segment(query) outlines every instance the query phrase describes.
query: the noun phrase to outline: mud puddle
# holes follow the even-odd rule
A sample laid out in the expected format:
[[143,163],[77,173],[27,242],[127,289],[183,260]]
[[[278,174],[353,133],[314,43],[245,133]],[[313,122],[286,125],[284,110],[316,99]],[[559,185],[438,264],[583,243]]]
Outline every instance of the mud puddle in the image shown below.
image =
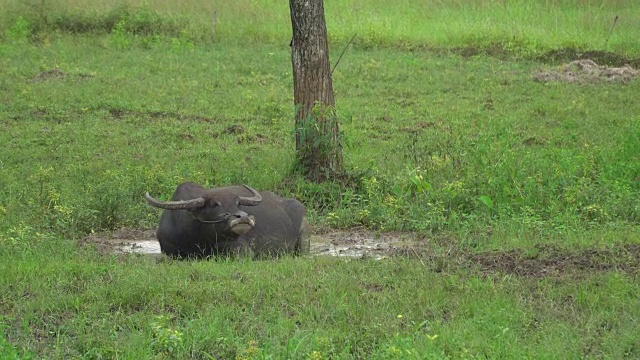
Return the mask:
[[398,249],[407,247],[416,240],[415,234],[387,233],[382,234],[373,232],[357,231],[337,231],[313,236],[311,237],[311,254],[317,256],[329,256],[340,257],[382,259],[394,255]]
[[[380,233],[362,230],[331,231],[313,235],[311,239],[311,256],[323,256],[358,259],[362,258],[379,260],[387,258],[417,258],[426,268],[436,272],[456,272],[463,268],[482,275],[511,274],[521,277],[538,278],[572,275],[577,276],[587,273],[616,271],[636,276],[640,275],[640,244],[616,244],[605,247],[574,250],[553,245],[537,244],[533,248],[489,251],[479,252],[455,246],[455,239],[449,239],[444,250],[441,241],[410,233]],[[84,239],[82,243],[94,245],[106,253],[127,254],[142,254],[159,258],[163,257],[153,230],[121,229],[110,234],[92,234]]]
[[[402,234],[378,234],[370,232],[336,231],[319,235],[311,235],[311,255],[318,256],[328,256],[352,258],[363,258],[382,259],[388,257],[398,249],[406,246],[414,235]],[[162,256],[159,244],[155,237],[155,230],[120,229],[111,234],[92,234],[83,240],[87,243],[92,243],[106,251],[111,251],[121,254],[131,253],[138,254],[146,254],[156,256]]]
[[93,244],[101,250],[105,252],[112,252],[118,254],[134,253],[139,254],[147,254],[157,256],[161,256],[160,246],[156,239],[154,230],[140,230],[123,228],[111,233],[101,233],[91,234],[81,241],[86,244]]
[[134,242],[122,242],[114,244],[114,250],[118,252],[125,253],[134,253],[145,254],[160,255],[161,251],[160,246],[157,240],[142,240]]

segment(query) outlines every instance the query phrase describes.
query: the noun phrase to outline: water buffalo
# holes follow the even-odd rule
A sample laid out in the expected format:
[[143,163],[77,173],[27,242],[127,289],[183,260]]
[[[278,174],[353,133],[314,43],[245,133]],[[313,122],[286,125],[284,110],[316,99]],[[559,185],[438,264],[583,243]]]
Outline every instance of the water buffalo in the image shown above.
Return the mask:
[[162,252],[171,256],[181,258],[187,257],[228,256],[240,255],[255,258],[261,258],[286,254],[300,254],[309,252],[310,231],[306,216],[306,208],[298,200],[282,198],[269,191],[259,192],[246,185],[207,189],[195,183],[189,182],[179,185],[170,201],[160,201],[146,193],[148,204],[165,210],[161,217],[157,235]]

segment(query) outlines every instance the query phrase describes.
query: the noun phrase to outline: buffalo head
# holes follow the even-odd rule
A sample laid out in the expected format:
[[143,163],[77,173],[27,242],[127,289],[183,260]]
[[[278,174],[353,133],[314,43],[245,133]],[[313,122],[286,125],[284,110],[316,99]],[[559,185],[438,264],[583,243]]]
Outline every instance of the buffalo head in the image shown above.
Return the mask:
[[255,217],[246,213],[245,211],[240,210],[239,206],[256,206],[260,204],[262,200],[262,196],[254,189],[246,185],[242,185],[252,193],[251,197],[238,196],[228,192],[215,191],[217,189],[206,190],[202,192],[201,196],[189,200],[167,201],[162,201],[154,198],[147,192],[145,196],[150,205],[167,210],[188,210],[190,215],[199,222],[207,224],[214,224],[221,231],[228,230],[239,235],[245,234],[255,226]]

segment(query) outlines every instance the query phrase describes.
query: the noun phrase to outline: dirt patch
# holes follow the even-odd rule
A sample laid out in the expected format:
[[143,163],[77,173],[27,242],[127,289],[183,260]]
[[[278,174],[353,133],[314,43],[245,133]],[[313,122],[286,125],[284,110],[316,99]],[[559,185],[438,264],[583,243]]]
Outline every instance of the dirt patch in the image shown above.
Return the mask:
[[529,137],[522,141],[522,144],[528,147],[539,146],[543,146],[547,144],[549,142],[545,139],[541,138],[533,136],[534,137]]
[[66,78],[68,74],[60,69],[56,67],[56,68],[49,70],[44,71],[39,74],[34,78],[31,80],[35,82],[40,81],[44,81],[52,79],[62,79]]
[[[468,58],[480,55],[485,55],[501,59],[505,59],[513,56],[513,52],[507,49],[501,44],[495,44],[491,46],[470,46],[456,47],[445,50],[448,52],[459,55],[463,57]],[[446,52],[441,50],[435,49],[436,52]]]
[[594,61],[590,59],[576,60],[556,68],[540,70],[537,74],[534,75],[534,80],[540,82],[565,82],[582,84],[602,82],[617,82],[626,83],[633,79],[640,77],[640,70],[636,70],[628,64],[620,67],[612,67],[599,65]]
[[190,115],[164,111],[141,111],[118,108],[106,108],[112,118],[120,120],[128,116],[133,116],[147,118],[151,120],[174,119],[185,121],[193,121],[211,123],[216,123],[217,119],[196,115]]
[[540,245],[535,247],[533,251],[527,252],[520,250],[486,252],[467,256],[468,261],[479,268],[484,273],[501,273],[514,274],[519,276],[540,277],[559,275],[572,273],[618,271],[637,275],[640,271],[640,244],[627,244],[604,249],[587,249],[579,251],[570,251],[556,246]]
[[240,135],[245,133],[245,130],[241,125],[235,124],[230,126],[225,130],[226,135],[227,134],[231,134]]
[[574,48],[567,48],[555,49],[538,55],[530,56],[522,55],[517,49],[513,49],[500,43],[493,44],[495,45],[457,47],[440,49],[436,48],[428,48],[426,49],[439,53],[451,53],[459,55],[466,58],[482,55],[490,56],[500,59],[519,59],[524,58],[543,63],[557,65],[583,59],[590,59],[601,65],[612,67],[620,67],[628,65],[636,69],[640,69],[640,58],[632,58],[612,52],[599,50],[585,50]]
[[[426,267],[437,272],[458,271],[462,268],[486,275],[497,274],[511,274],[523,277],[543,277],[598,272],[617,271],[637,276],[640,272],[640,244],[617,245],[605,248],[574,251],[561,247],[541,244],[527,250],[521,249],[502,251],[477,252],[461,248],[451,243],[446,243],[414,233],[379,233],[363,230],[349,230],[341,231],[331,230],[311,237],[311,255],[359,259],[416,258]],[[124,228],[108,234],[93,234],[83,239],[82,244],[95,246],[101,251],[107,253],[125,254],[130,253],[147,255],[162,258],[159,245],[155,237],[155,230],[141,230]]]
[[52,69],[41,72],[36,76],[28,81],[31,82],[39,82],[57,79],[65,79],[70,78],[81,79],[85,79],[92,78],[94,74],[82,73],[76,73],[72,74],[64,71],[57,67]]
[[637,69],[640,68],[640,58],[634,59],[628,58],[619,54],[605,51],[591,50],[581,50],[573,48],[560,49],[552,50],[536,58],[537,61],[552,64],[560,64],[582,59],[590,59],[599,64],[611,67],[621,67],[627,65],[629,65]]

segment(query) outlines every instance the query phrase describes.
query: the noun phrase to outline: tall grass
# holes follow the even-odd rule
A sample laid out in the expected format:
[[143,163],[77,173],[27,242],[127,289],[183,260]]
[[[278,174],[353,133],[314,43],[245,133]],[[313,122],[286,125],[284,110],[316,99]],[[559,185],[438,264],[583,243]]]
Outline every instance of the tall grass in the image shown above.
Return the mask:
[[[412,48],[418,46],[495,48],[529,54],[556,48],[570,48],[607,50],[631,56],[640,55],[640,46],[636,40],[640,35],[640,10],[634,0],[605,1],[575,0],[552,1],[498,0],[438,1],[399,1],[390,6],[388,2],[379,0],[327,1],[325,5],[330,39],[334,42],[345,42],[357,33],[356,43],[365,46],[387,46]],[[155,0],[143,1],[105,1],[97,2],[85,0],[31,1],[4,0],[0,2],[4,29],[12,25],[17,16],[26,17],[36,31],[47,31],[54,29],[73,32],[94,31],[110,32],[119,21],[124,21],[130,30],[149,31],[174,35],[181,32],[198,41],[210,40],[212,20],[217,12],[216,39],[224,43],[259,42],[286,44],[291,35],[291,28],[288,4],[282,1],[198,1],[180,2]],[[610,34],[615,17],[619,19]]]

